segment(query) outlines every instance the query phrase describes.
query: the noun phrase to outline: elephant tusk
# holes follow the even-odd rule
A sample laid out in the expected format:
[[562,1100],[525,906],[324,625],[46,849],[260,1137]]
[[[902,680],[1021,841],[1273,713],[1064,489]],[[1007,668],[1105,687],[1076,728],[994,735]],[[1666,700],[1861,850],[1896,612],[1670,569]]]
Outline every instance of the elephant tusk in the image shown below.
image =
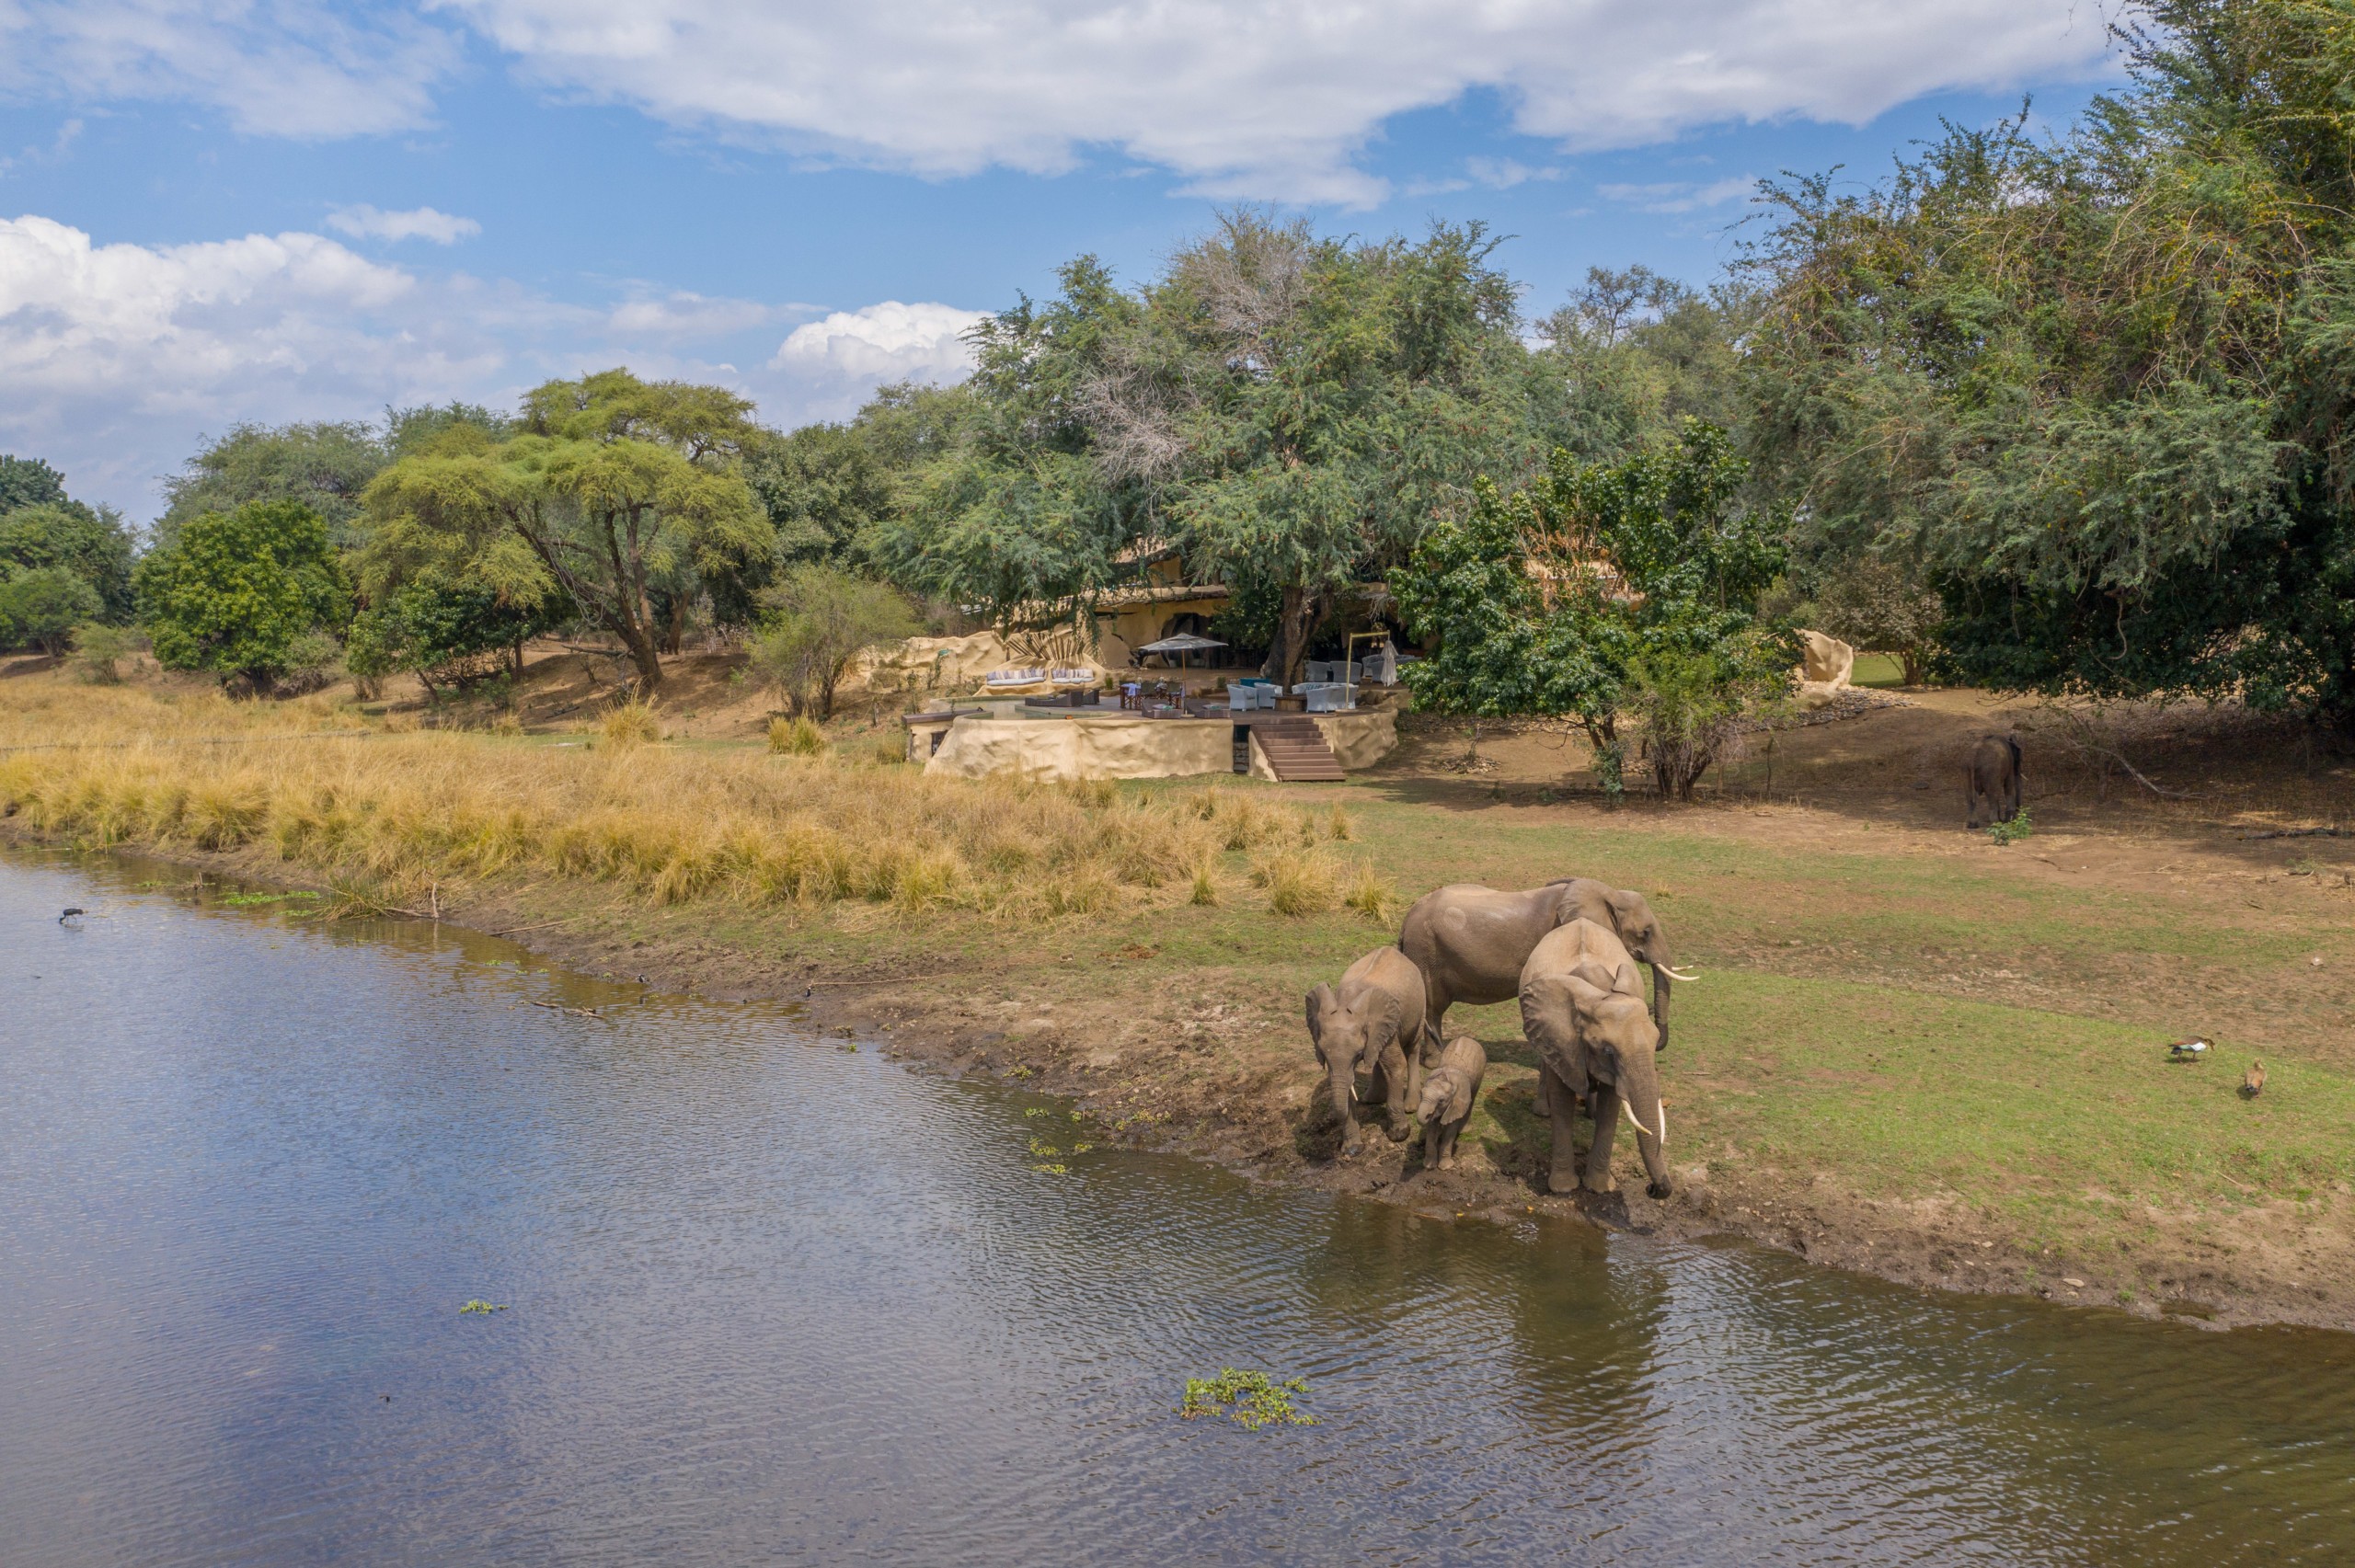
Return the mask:
[[1636,1127],[1638,1132],[1646,1136],[1653,1136],[1660,1146],[1664,1148],[1664,1105],[1662,1109],[1662,1120],[1663,1133],[1656,1135],[1637,1117],[1630,1103],[1623,1096],[1620,1101],[1621,1107],[1630,1123]]
[[1690,973],[1679,971],[1667,965],[1660,965],[1660,971],[1675,980],[1683,983],[1697,983],[1698,977],[1696,972]]

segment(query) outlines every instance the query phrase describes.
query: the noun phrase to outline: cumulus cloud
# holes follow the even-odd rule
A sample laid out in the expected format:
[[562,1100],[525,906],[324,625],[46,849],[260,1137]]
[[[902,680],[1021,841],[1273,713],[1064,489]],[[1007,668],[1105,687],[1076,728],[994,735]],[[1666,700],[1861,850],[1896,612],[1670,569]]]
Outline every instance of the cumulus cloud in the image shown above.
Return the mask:
[[368,260],[324,235],[297,232],[167,246],[95,243],[87,233],[40,216],[0,220],[0,447],[52,455],[88,494],[129,503],[144,498],[155,476],[188,452],[199,429],[218,430],[239,419],[350,417],[398,401],[435,398],[481,387],[503,361],[500,349],[409,272]]
[[1744,200],[1754,193],[1759,179],[1753,175],[1742,175],[1707,183],[1678,182],[1638,184],[1602,184],[1595,189],[1603,198],[1649,212],[1666,214],[1679,214]]
[[460,63],[461,38],[451,29],[424,22],[407,6],[373,0],[330,6],[314,0],[0,0],[0,93],[23,97],[158,98],[198,102],[220,109],[241,132],[309,138],[379,132],[416,126],[431,117],[432,89]]
[[1702,124],[1798,118],[1856,122],[1936,89],[2005,87],[2101,69],[2108,42],[2097,17],[2042,0],[1922,0],[1879,7],[1836,0],[1511,0],[1467,7],[1453,0],[1364,0],[1351,7],[1272,6],[1255,1],[977,0],[946,10],[934,0],[871,0],[858,6],[773,6],[748,0],[441,0],[513,56],[524,76],[563,90],[633,104],[663,120],[764,136],[802,152],[936,175],[965,174],[994,164],[1048,173],[1072,166],[1086,147],[1107,144],[1183,175],[1203,194],[1350,201],[1379,200],[1388,189],[1352,162],[1389,117],[1489,88],[1511,106],[1514,129],[1577,150],[1646,145]]
[[396,241],[418,237],[438,245],[447,246],[481,233],[481,224],[473,219],[447,214],[429,206],[406,211],[383,211],[366,203],[336,209],[327,220],[327,225],[350,236]]
[[[726,384],[756,398],[765,418],[780,424],[847,415],[879,383],[910,377],[951,380],[969,367],[960,334],[980,314],[939,304],[890,302],[805,323],[760,367],[778,322],[810,315],[810,306],[646,290],[608,306],[561,301],[517,284],[383,264],[321,235],[293,232],[171,246],[99,243],[85,231],[40,215],[0,220],[0,452],[43,456],[65,471],[75,494],[153,516],[161,475],[177,469],[204,437],[238,423],[374,418],[385,406],[461,399],[505,407],[539,381],[626,364],[647,376]],[[753,373],[740,374],[729,356],[744,355]]]
[[889,301],[850,312],[838,312],[799,326],[784,339],[770,366],[810,376],[828,375],[871,383],[904,379],[953,380],[971,368],[972,353],[960,336],[986,314],[935,303],[911,303]]

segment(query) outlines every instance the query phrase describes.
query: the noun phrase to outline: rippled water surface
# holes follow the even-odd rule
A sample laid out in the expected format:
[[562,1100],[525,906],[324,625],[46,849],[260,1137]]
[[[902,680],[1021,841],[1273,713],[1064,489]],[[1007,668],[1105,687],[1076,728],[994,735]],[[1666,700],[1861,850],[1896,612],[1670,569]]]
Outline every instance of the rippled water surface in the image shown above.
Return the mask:
[[[270,906],[209,910],[142,880],[186,874],[12,854],[0,873],[0,1561],[13,1565],[316,1562],[1081,1562],[2193,1563],[2355,1561],[2355,1342],[2306,1332],[2215,1333],[2022,1303],[1920,1295],[1748,1249],[1671,1246],[1534,1224],[1518,1232],[1252,1185],[1173,1158],[1098,1150],[1042,1174],[1031,1139],[1069,1150],[1073,1124],[1045,1099],[936,1080],[808,1032],[789,1011],[703,1004],[548,971],[507,944],[419,926],[316,929]],[[1184,1377],[1231,1364],[1307,1377],[1317,1426],[1250,1432],[1173,1414]],[[603,1006],[592,1020],[529,1003]]]

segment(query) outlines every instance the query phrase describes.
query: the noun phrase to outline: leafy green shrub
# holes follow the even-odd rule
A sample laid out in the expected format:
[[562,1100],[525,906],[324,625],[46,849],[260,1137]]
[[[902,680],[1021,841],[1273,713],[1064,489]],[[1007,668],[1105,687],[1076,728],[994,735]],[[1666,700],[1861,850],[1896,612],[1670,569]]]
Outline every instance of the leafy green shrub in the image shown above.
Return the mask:
[[99,593],[79,576],[64,567],[48,567],[20,571],[0,582],[0,647],[32,647],[53,655],[64,652],[75,627],[98,618],[104,607]]
[[141,562],[135,578],[157,658],[168,668],[212,670],[226,678],[240,678],[257,691],[269,690],[290,666],[290,655],[302,634],[345,626],[351,615],[349,588],[319,515],[297,502],[251,502],[227,513],[209,513],[191,519]]
[[2010,820],[1994,822],[1986,830],[1991,841],[1999,845],[2005,845],[2031,837],[2034,830],[2028,809],[2024,806]]
[[78,677],[93,684],[116,685],[121,679],[120,662],[139,650],[142,639],[132,629],[94,623],[77,627],[73,634],[73,666]]
[[1637,721],[1659,796],[1690,801],[1698,780],[1737,739],[1746,718],[1775,702],[1787,687],[1786,662],[1775,642],[1761,634],[1728,639],[1702,652],[1663,648],[1630,660],[1621,711]]

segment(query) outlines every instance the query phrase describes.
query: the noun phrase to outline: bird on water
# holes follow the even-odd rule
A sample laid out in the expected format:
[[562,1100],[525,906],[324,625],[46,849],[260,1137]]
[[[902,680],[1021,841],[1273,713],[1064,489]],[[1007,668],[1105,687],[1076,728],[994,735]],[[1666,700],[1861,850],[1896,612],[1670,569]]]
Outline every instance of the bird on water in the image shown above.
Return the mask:
[[70,907],[63,910],[59,918],[58,923],[63,924],[76,917],[81,916],[86,912],[79,907]]

